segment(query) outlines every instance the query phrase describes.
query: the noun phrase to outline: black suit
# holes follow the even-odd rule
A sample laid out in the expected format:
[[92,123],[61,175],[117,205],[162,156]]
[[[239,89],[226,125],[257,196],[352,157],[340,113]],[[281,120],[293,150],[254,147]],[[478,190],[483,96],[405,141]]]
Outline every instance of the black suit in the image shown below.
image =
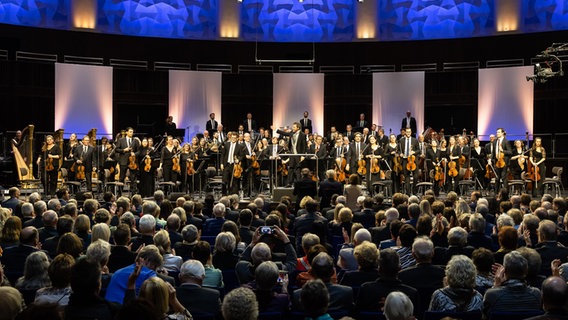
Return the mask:
[[445,276],[445,271],[443,267],[434,265],[427,263],[422,263],[415,266],[407,268],[399,272],[398,277],[402,282],[404,284],[412,287],[419,291],[418,292],[420,297],[420,306],[415,306],[415,310],[417,309],[423,311],[428,309],[429,303],[433,292],[438,289],[443,287],[443,279]]
[[[291,154],[305,154],[307,151],[307,146],[306,135],[300,131],[297,132],[297,137],[295,132],[285,132],[277,129],[277,133],[281,135],[290,137],[288,145],[288,149]],[[300,157],[290,157],[290,160],[288,164],[289,168],[292,172],[289,176],[289,182],[290,184],[298,179],[296,172],[300,163]],[[294,140],[295,142],[295,153],[294,150]]]
[[13,286],[17,279],[21,276],[23,276],[25,263],[26,260],[29,255],[34,252],[39,251],[39,249],[31,246],[21,244],[16,246],[10,247],[4,250],[3,254],[0,258],[0,262],[4,265],[4,272],[12,284]]
[[399,279],[382,276],[371,282],[367,282],[361,285],[358,295],[356,298],[356,309],[362,311],[379,311],[384,305],[384,300],[388,294],[395,291],[399,291],[407,295],[414,305],[414,314],[419,315],[418,308],[420,298],[416,289],[410,286],[403,284]]
[[[498,138],[496,138],[493,144],[493,152],[491,156],[492,162],[497,174],[495,181],[495,192],[497,193],[501,187],[508,188],[508,177],[507,179],[508,172],[507,170],[513,151],[512,147],[506,138],[507,137],[502,137],[502,141]],[[500,154],[500,150],[502,147],[504,158],[505,166],[501,168],[498,168],[497,164]]]
[[364,120],[358,120],[354,123],[356,124],[352,127],[354,127],[354,131],[358,132],[362,132],[364,128],[368,128],[369,126],[368,121]]
[[219,291],[214,289],[201,287],[196,285],[187,284],[183,284],[176,288],[176,295],[180,303],[194,316],[206,313],[211,313],[215,315],[219,315],[221,303]]
[[306,196],[309,196],[313,198],[317,195],[317,186],[316,181],[314,181],[308,177],[305,177],[300,180],[295,182],[294,187],[293,193],[296,197],[296,207],[298,211],[301,200]]
[[206,129],[210,134],[212,137],[213,131],[217,131],[218,123],[217,121],[213,119],[214,120],[209,119],[206,123]]
[[298,121],[301,125],[301,130],[303,133],[306,128],[307,128],[311,134],[313,132],[312,129],[312,120],[308,118],[303,118],[299,121]]
[[408,121],[408,118],[406,117],[405,116],[402,120],[401,129],[403,128],[407,128],[407,123],[409,122],[409,125],[410,128],[412,132],[412,136],[415,136],[417,132],[417,127],[416,120],[414,117],[410,117],[410,121]]
[[80,145],[75,148],[74,154],[74,158],[76,161],[76,166],[82,164],[84,167],[85,178],[86,182],[86,186],[88,191],[92,191],[92,177],[93,167],[96,167],[96,159],[95,148],[92,146],[88,146]]
[[[405,182],[406,186],[406,193],[411,195],[414,191],[414,187],[417,181],[418,175],[417,177],[418,171],[418,165],[419,144],[417,139],[412,136],[408,138],[403,136],[399,141],[399,150],[401,150],[402,156],[402,165],[404,173],[406,180]],[[408,159],[405,155],[407,154],[407,148],[408,144],[407,139],[410,139],[410,148],[408,151],[409,156],[414,151],[416,157],[415,159],[416,169],[413,171],[408,170],[407,167]],[[410,176],[411,172],[414,178],[411,186],[410,181]]]
[[375,224],[375,212],[371,209],[364,209],[364,210],[360,212],[356,212],[353,216],[353,222],[355,223],[357,222],[362,224],[366,229],[373,227]]
[[315,155],[318,159],[318,166],[317,171],[318,177],[322,182],[325,178],[325,160],[327,156],[327,148],[325,144],[323,142],[322,144],[318,146],[314,143],[309,148],[308,153],[315,154]]
[[256,120],[252,119],[250,119],[251,123],[251,129],[253,130],[249,130],[248,119],[246,119],[242,122],[244,129],[244,131],[247,132],[256,132],[258,128],[257,129],[257,125]]
[[115,271],[130,265],[134,263],[136,258],[136,253],[131,251],[128,247],[124,246],[111,246],[111,252],[109,257],[108,266],[110,273],[114,273]]
[[[345,311],[350,312],[353,308],[353,289],[350,287],[336,284],[326,283],[326,286],[328,290],[329,296],[328,312],[341,311]],[[292,310],[295,311],[304,310],[299,300],[302,289],[298,289],[293,292],[292,306]]]
[[133,149],[130,151],[125,151],[129,146],[128,137],[124,137],[119,139],[116,146],[115,151],[119,156],[118,161],[120,168],[120,176],[119,180],[123,183],[126,176],[127,166],[129,161],[130,153],[132,152],[136,153],[140,147],[140,140],[134,137],[130,138],[130,147]]
[[326,179],[320,183],[318,194],[320,198],[320,208],[324,208],[330,205],[333,194],[343,195],[343,189],[344,185],[334,179]]
[[229,159],[230,155],[231,146],[231,142],[226,142],[224,145],[221,156],[223,167],[224,165],[223,176],[223,194],[226,194],[227,190],[233,193],[238,193],[240,181],[240,178],[234,178],[233,175],[235,157],[241,164],[244,156],[244,150],[243,152],[244,145],[239,143],[235,142],[233,153],[233,159]]

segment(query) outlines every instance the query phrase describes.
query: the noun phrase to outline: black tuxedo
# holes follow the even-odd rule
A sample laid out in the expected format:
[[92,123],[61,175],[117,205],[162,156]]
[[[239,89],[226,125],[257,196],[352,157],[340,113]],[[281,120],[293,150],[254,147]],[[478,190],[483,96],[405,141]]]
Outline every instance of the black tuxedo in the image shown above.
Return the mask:
[[23,276],[25,263],[26,260],[29,255],[34,252],[39,251],[39,249],[31,246],[21,244],[16,246],[10,247],[4,250],[3,254],[0,258],[0,262],[4,265],[4,270],[5,274],[12,284],[15,284],[16,280],[21,276]]
[[312,120],[308,118],[303,118],[299,121],[298,121],[301,125],[301,129],[303,133],[306,128],[307,128],[311,134],[313,132],[312,127]]
[[[234,157],[242,164],[244,156],[244,144],[240,144],[236,141],[233,152],[233,159],[229,159],[231,146],[231,142],[226,142],[224,145],[221,156],[223,167],[224,165],[223,174],[223,192],[225,195],[228,189],[232,193],[238,193],[239,185],[239,179],[233,178],[234,163],[229,163],[235,161]],[[231,181],[233,182],[231,185]]]
[[354,127],[354,131],[358,132],[362,132],[363,130],[363,128],[368,128],[369,126],[368,121],[364,120],[358,120],[354,123],[356,124],[352,127]]
[[76,162],[76,166],[80,165],[79,160],[84,167],[85,178],[87,190],[92,192],[92,177],[93,167],[96,167],[96,157],[95,148],[92,146],[85,146],[81,144],[75,148],[74,154],[74,158]]
[[412,132],[412,136],[415,136],[417,132],[417,127],[416,120],[414,117],[410,117],[410,121],[409,121],[408,121],[407,117],[404,117],[402,120],[401,129],[403,128],[407,128],[407,123],[409,122],[409,124],[409,126]]
[[[417,139],[413,137],[408,138],[405,136],[400,139],[398,143],[399,143],[399,150],[401,150],[402,156],[402,165],[404,173],[406,180],[405,182],[406,186],[406,193],[410,194],[414,192],[414,187],[417,182],[418,166],[419,144]],[[416,170],[412,171],[407,170],[408,158],[405,156],[407,152],[407,145],[408,147],[407,139],[410,139],[410,148],[408,151],[409,155],[413,150],[415,152],[415,156]],[[410,179],[410,173],[412,172],[414,178],[411,186]]]
[[130,147],[133,149],[130,151],[124,151],[129,147],[128,138],[129,137],[119,138],[114,152],[118,154],[118,161],[120,168],[120,176],[119,181],[123,182],[126,176],[127,167],[129,160],[130,152],[136,153],[140,147],[141,143],[139,139],[134,137],[130,138]]
[[211,313],[215,315],[219,315],[221,303],[219,291],[214,289],[201,287],[189,284],[183,284],[176,288],[176,295],[180,303],[194,316],[207,313]]
[[217,142],[222,144],[226,142],[227,136],[225,132],[224,131],[220,131],[216,130],[217,131],[214,131],[218,133]]
[[333,194],[343,195],[343,189],[344,185],[341,183],[333,179],[326,179],[320,183],[318,194],[320,198],[320,208],[325,208],[330,206],[331,200]]
[[350,142],[354,140],[356,131],[346,131],[343,135],[344,137],[348,137],[348,138]]
[[315,198],[317,194],[317,183],[311,179],[306,177],[300,180],[295,182],[294,187],[293,193],[296,197],[296,207],[298,211],[301,200],[306,196],[309,196]]
[[383,135],[382,139],[378,134],[376,135],[377,141],[377,142],[381,148],[385,149],[385,146],[388,145],[389,141],[389,137],[387,135]]
[[365,143],[361,141],[359,147],[359,154],[357,154],[357,150],[356,145],[357,142],[353,141],[350,145],[349,150],[350,154],[349,158],[350,160],[349,165],[350,163],[350,172],[355,173],[353,172],[357,172],[359,156],[363,157],[366,150],[366,145]]
[[[251,120],[251,127],[252,131],[256,132],[258,130],[256,120],[252,119]],[[245,133],[246,132],[250,132],[248,126],[248,119],[244,119],[242,123],[244,128]]]
[[[288,149],[291,154],[304,154],[307,152],[307,146],[306,135],[299,130],[296,138],[294,132],[288,132],[277,130],[277,133],[281,135],[290,137],[288,144]],[[298,179],[297,174],[297,170],[300,163],[300,157],[290,157],[290,161],[288,162],[289,170],[292,170],[289,174],[289,184],[295,181]],[[294,152],[294,139],[296,142],[295,153]]]
[[[493,143],[493,153],[491,154],[492,164],[496,170],[497,176],[495,182],[495,191],[498,192],[501,187],[507,188],[508,186],[507,168],[509,164],[513,151],[512,147],[506,138],[507,137],[502,137],[502,141],[497,137]],[[505,166],[502,168],[498,168],[497,165],[500,153],[500,148],[502,148],[504,156]]]
[[213,119],[214,120],[209,119],[206,123],[206,130],[209,131],[209,132],[211,136],[214,131],[217,131],[218,123],[217,121]]

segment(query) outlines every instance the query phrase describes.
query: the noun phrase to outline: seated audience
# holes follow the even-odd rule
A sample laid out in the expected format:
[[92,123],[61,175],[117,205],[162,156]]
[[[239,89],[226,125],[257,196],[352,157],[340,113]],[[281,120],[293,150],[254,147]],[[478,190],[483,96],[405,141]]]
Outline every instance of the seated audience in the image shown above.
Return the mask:
[[220,289],[224,288],[223,278],[222,271],[216,268],[212,264],[212,258],[210,244],[205,241],[198,241],[193,250],[193,258],[201,262],[204,267],[205,272],[205,276],[202,282],[202,286],[212,288]]
[[212,262],[215,267],[222,270],[230,269],[234,269],[239,259],[239,256],[235,254],[236,246],[236,239],[233,233],[229,232],[220,232],[217,236],[215,240],[215,246],[213,254]]
[[415,319],[413,315],[414,311],[414,306],[412,302],[407,295],[402,292],[397,291],[393,291],[387,295],[384,305],[384,315],[387,320],[413,320]]
[[[259,312],[279,312],[283,313],[288,311],[289,299],[287,292],[287,288],[288,282],[287,275],[283,278],[281,283],[278,283],[279,277],[279,271],[276,263],[269,261],[264,261],[255,269],[255,280],[251,283],[248,284],[255,293],[258,302]],[[281,288],[280,292],[276,292],[275,288],[278,284]]]
[[220,313],[220,308],[221,304],[219,291],[211,288],[206,288],[202,286],[205,275],[205,270],[202,263],[197,260],[190,259],[183,263],[181,267],[179,277],[181,284],[176,290],[176,295],[181,304],[192,314],[196,316],[204,314],[212,314],[216,316]]
[[59,306],[63,307],[67,305],[72,292],[70,286],[71,270],[76,260],[68,254],[60,254],[51,262],[48,268],[48,274],[52,285],[39,289],[36,293],[34,303],[36,304],[51,303],[55,303]]
[[182,238],[182,242],[179,242],[174,245],[174,249],[177,255],[181,257],[184,262],[192,258],[192,251],[194,247],[197,242],[198,234],[198,228],[194,225],[190,224],[183,227],[181,232]]
[[330,294],[325,284],[320,279],[308,281],[302,288],[301,291],[300,300],[307,320],[328,320],[333,318],[327,313],[330,299]]
[[379,260],[379,252],[375,244],[369,241],[364,241],[355,247],[353,254],[356,260],[358,266],[358,270],[347,271],[341,279],[340,284],[353,287],[354,286],[358,287],[366,282],[373,281],[379,277],[379,272],[378,268]]
[[251,289],[244,287],[240,287],[231,291],[224,297],[221,309],[224,320],[257,320],[259,313],[258,303],[254,293]]

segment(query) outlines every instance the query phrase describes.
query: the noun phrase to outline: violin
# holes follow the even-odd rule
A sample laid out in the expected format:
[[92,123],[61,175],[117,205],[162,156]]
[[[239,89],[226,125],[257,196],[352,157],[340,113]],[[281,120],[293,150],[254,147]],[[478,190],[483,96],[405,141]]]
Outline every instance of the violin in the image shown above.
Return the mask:
[[415,162],[416,156],[414,155],[409,155],[407,159],[406,169],[409,171],[415,171],[417,167]]
[[455,161],[454,162],[453,160],[448,163],[449,172],[448,170],[448,175],[452,177],[456,177],[458,174],[458,170],[456,168],[457,165]]
[[195,174],[196,171],[195,171],[193,163],[193,160],[188,159],[187,162],[187,171],[186,169],[187,175],[191,175]]
[[375,174],[380,172],[379,160],[373,155],[372,159],[371,160],[371,170],[370,168],[371,173]]
[[179,173],[181,172],[181,168],[180,166],[178,154],[176,154],[172,159],[172,163],[173,163],[172,167],[172,171],[178,172]]
[[443,173],[441,171],[440,165],[435,165],[435,169],[434,178],[435,181],[441,181],[439,180],[443,179]]
[[466,157],[462,154],[459,158],[458,161],[459,166],[462,167],[464,166],[466,161]]
[[138,164],[136,160],[136,156],[134,155],[130,155],[129,157],[129,161],[128,168],[132,170],[138,170]]
[[282,176],[286,176],[288,175],[288,171],[287,167],[285,163],[282,163],[277,170]]
[[393,169],[396,173],[400,173],[402,171],[402,167],[401,160],[399,155],[395,156],[394,156],[393,160],[394,164]]
[[76,179],[81,180],[85,179],[86,178],[85,171],[85,166],[82,164],[78,164],[76,167]]
[[346,178],[345,167],[346,169],[346,159],[342,156],[343,157],[336,158],[335,168],[336,174],[336,180],[339,182],[345,182]]
[[251,168],[252,168],[255,175],[259,175],[260,173],[260,167],[259,163],[255,154],[254,153],[251,157]]
[[152,164],[152,160],[150,156],[148,155],[147,154],[144,160],[144,171],[146,172],[150,172]]
[[358,160],[358,166],[357,173],[361,175],[366,175],[367,171],[366,166],[366,161],[362,158]]
[[53,158],[49,158],[49,156],[46,160],[46,166],[45,170],[49,172],[54,170],[55,168],[53,162]]
[[243,171],[243,169],[240,163],[235,163],[233,167],[233,177],[238,179],[241,178]]
[[505,156],[503,152],[501,152],[500,151],[499,156],[495,165],[498,168],[504,168],[506,164],[504,159],[504,155]]

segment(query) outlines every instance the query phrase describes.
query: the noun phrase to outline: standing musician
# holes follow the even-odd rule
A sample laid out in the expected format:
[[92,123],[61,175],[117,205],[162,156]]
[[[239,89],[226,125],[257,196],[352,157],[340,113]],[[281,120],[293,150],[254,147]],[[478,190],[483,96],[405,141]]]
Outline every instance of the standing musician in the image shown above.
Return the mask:
[[37,162],[39,169],[40,173],[45,171],[45,175],[43,181],[46,195],[54,196],[57,188],[58,176],[59,164],[59,160],[61,157],[61,149],[54,143],[54,139],[52,135],[48,135],[44,144],[42,147],[42,154],[38,157]]
[[325,163],[327,156],[327,147],[323,142],[323,138],[320,134],[315,137],[315,142],[310,147],[308,153],[313,153],[318,160],[318,166],[317,170],[319,181],[325,181],[325,167],[326,169]]
[[258,129],[257,125],[256,120],[252,119],[252,115],[249,111],[249,113],[247,113],[246,118],[243,122],[243,127],[245,132],[247,132],[252,133],[257,131]]
[[253,158],[254,156],[257,164],[258,164],[258,156],[260,153],[255,152],[255,143],[251,139],[251,134],[247,132],[244,135],[244,141],[243,146],[244,158],[242,163],[243,167],[243,192],[245,196],[250,197],[252,191],[260,182],[260,176],[256,175],[252,167],[253,163]]
[[178,151],[175,147],[173,139],[174,140],[172,136],[167,136],[166,141],[166,145],[162,149],[161,153],[160,164],[158,170],[161,168],[163,171],[162,173],[164,182],[173,182],[175,183],[178,179],[178,172],[173,170],[174,164],[174,157],[178,157]]
[[480,147],[480,142],[478,138],[473,138],[473,148],[471,148],[471,166],[473,169],[474,178],[481,183],[483,188],[485,188],[484,181],[485,181],[484,176],[486,173],[486,155],[485,148]]
[[384,149],[379,145],[377,140],[375,136],[369,136],[369,144],[366,148],[363,153],[367,168],[368,186],[368,190],[372,190],[370,188],[373,182],[380,180],[382,176],[384,180],[384,174],[381,169],[381,165],[383,158],[384,153]]
[[[349,166],[348,171],[352,173],[358,173],[358,161],[363,158],[364,158],[364,154],[363,154],[366,150],[366,145],[362,141],[362,134],[358,131],[355,135],[353,142],[350,143],[348,150],[349,154],[348,158],[349,160],[348,164]],[[360,175],[361,179],[367,175]]]
[[400,192],[401,186],[401,176],[403,172],[402,167],[398,168],[395,164],[400,162],[400,147],[397,141],[397,138],[395,134],[390,134],[389,139],[389,143],[384,147],[385,153],[385,158],[389,167],[391,171],[391,178],[393,186],[393,193]]
[[432,179],[433,189],[434,193],[436,197],[439,196],[440,186],[441,181],[445,177],[445,173],[442,166],[442,153],[438,146],[438,141],[433,139],[430,143],[430,147],[426,148],[426,161],[428,166],[427,170],[428,174],[431,172],[435,173],[429,177]]
[[510,161],[509,171],[515,180],[521,180],[522,172],[526,171],[526,160],[530,156],[526,156],[522,140],[515,140]]
[[[126,130],[126,136],[119,139],[116,146],[115,151],[118,155],[118,161],[120,168],[120,172],[119,181],[123,183],[125,179],[129,161],[131,156],[135,156],[140,146],[140,140],[133,137],[134,132],[133,128],[129,127]],[[130,177],[131,182],[136,181],[133,178],[134,172],[131,172]]]
[[80,144],[75,133],[72,133],[69,140],[65,146],[63,151],[64,161],[62,167],[68,170],[67,177],[68,181],[75,181],[75,168],[74,164],[76,159],[74,157],[76,147]]
[[503,128],[498,128],[496,132],[496,138],[493,144],[493,152],[488,162],[496,169],[495,187],[496,192],[502,188],[500,187],[507,188],[508,186],[508,182],[507,171],[512,153],[512,148],[510,144],[506,138],[506,134]]
[[233,132],[228,132],[228,141],[224,145],[221,156],[222,161],[221,165],[223,186],[222,194],[227,194],[228,191],[231,194],[238,194],[241,177],[235,177],[235,165],[240,165],[241,161],[242,162],[244,151],[242,150],[243,146],[237,143],[237,134]]
[[[288,150],[291,155],[300,154],[305,154],[307,150],[307,145],[305,133],[301,132],[301,124],[295,121],[292,125],[292,131],[290,132],[279,130],[279,129],[275,131],[280,135],[289,137]],[[299,157],[295,156],[291,156],[288,165],[289,171],[288,184],[291,185],[297,180],[299,179],[299,164],[304,160],[304,156]],[[271,129],[274,130],[274,126],[272,124]]]
[[534,141],[532,148],[530,149],[530,153],[529,160],[533,166],[533,170],[538,169],[538,180],[536,176],[536,170],[534,173],[534,181],[532,193],[533,197],[535,197],[538,195],[542,195],[544,191],[544,185],[543,183],[546,172],[546,165],[545,167],[546,153],[544,148],[542,145],[542,140],[539,136]]
[[74,155],[75,163],[76,173],[79,173],[79,168],[81,167],[85,178],[87,191],[92,191],[92,172],[96,170],[96,163],[95,152],[94,147],[90,145],[90,136],[84,136],[82,140],[82,144],[78,145],[75,149]]
[[418,168],[419,171],[422,172],[422,182],[428,181],[428,174],[429,170],[424,166],[426,166],[425,162],[426,158],[427,144],[425,141],[425,138],[423,134],[419,134],[418,137],[418,151],[416,155],[416,160]]
[[[182,186],[182,191],[186,193],[191,193],[195,190],[192,181],[192,177],[195,173],[191,170],[195,170],[196,168],[194,164],[196,157],[198,156],[200,147],[199,146],[194,150],[192,150],[192,146],[188,143],[184,143],[181,147],[179,158],[180,162],[180,174],[179,174]],[[188,168],[191,172],[191,176],[188,172]]]
[[215,131],[216,131],[218,127],[218,123],[215,119],[215,113],[210,113],[209,117],[210,117],[206,124],[206,130],[210,132]]
[[[278,137],[273,136],[271,140],[271,144],[264,149],[261,156],[261,159],[268,159],[275,162],[279,159],[281,159],[281,154],[283,154],[285,150],[281,145],[279,145]],[[276,177],[275,186],[279,186],[282,185],[282,171],[277,169],[275,165],[270,165],[272,171],[271,174]]]
[[313,132],[312,127],[312,120],[308,118],[309,114],[308,111],[304,111],[303,116],[303,118],[299,121],[301,125],[301,129],[303,133],[306,130],[304,129],[308,129],[308,132],[311,133]]
[[459,161],[461,154],[461,149],[457,142],[456,136],[450,136],[449,140],[449,144],[447,148],[448,162],[448,168],[447,173],[448,175],[446,183],[446,191],[453,191],[458,192],[458,176],[452,176],[452,166],[455,166],[456,171],[459,173]]
[[155,171],[155,167],[151,164],[153,163],[154,147],[149,145],[149,139],[143,137],[141,144],[138,154],[140,174],[140,180],[139,191],[142,197],[147,197],[152,196],[155,188],[155,181],[154,177]]
[[[409,128],[405,128],[405,136],[399,140],[399,148],[402,155],[402,165],[405,178],[406,193],[410,195],[414,193],[414,187],[417,182],[417,172],[418,174],[417,160],[415,159],[415,163],[414,170],[409,170],[409,163],[412,156],[416,156],[418,149],[418,140],[412,136],[412,130]],[[411,173],[413,177],[412,184],[410,177]]]

